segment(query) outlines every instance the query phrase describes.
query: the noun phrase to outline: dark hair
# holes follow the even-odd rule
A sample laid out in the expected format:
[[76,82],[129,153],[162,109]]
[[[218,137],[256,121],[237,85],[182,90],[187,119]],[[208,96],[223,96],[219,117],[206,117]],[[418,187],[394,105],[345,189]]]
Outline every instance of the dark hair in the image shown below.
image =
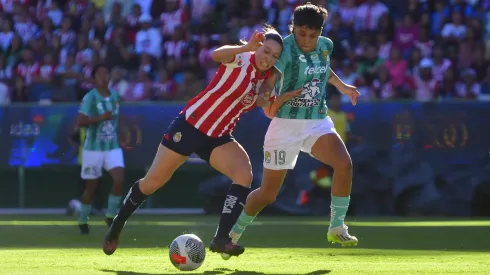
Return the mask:
[[94,66],[91,73],[91,77],[95,79],[96,74],[98,70],[102,68],[106,68],[106,69],[108,68],[104,65],[102,64],[98,64]]
[[[265,40],[271,39],[275,41],[281,45],[282,48],[283,46],[283,39],[282,37],[277,31],[274,27],[268,24],[263,24],[263,26],[262,31],[264,32]],[[247,41],[243,39],[241,39],[240,42],[242,44],[247,44]]]
[[283,46],[283,38],[276,32],[269,32],[265,34],[265,38],[266,40],[271,39],[275,41],[281,45],[282,48]]
[[308,2],[295,8],[293,15],[293,26],[305,26],[312,29],[322,29],[325,23],[328,16],[327,10],[323,7],[312,4]]

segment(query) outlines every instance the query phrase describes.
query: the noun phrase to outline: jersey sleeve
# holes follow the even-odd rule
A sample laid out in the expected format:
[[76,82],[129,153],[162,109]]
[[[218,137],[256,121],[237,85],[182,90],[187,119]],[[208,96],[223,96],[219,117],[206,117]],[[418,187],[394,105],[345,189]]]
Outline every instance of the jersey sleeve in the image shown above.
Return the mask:
[[91,94],[92,93],[87,93],[82,100],[81,105],[80,103],[79,113],[89,116],[91,115],[90,113],[91,107],[93,103],[93,98]]
[[244,65],[244,54],[237,54],[231,62],[224,63],[222,64],[228,67],[234,68],[241,67]]

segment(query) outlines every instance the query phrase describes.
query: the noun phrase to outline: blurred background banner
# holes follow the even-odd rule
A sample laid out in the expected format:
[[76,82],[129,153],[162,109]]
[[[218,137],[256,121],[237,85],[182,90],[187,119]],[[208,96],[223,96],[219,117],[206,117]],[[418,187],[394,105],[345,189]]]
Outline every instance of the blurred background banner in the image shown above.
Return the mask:
[[[490,142],[490,110],[485,102],[458,102],[432,103],[412,102],[408,103],[392,102],[383,103],[362,103],[355,107],[345,104],[342,109],[346,111],[352,133],[362,138],[361,144],[369,144],[370,148],[377,150],[379,154],[388,153],[403,145],[413,146],[414,150],[434,162],[445,163],[469,163],[489,151]],[[0,107],[1,137],[0,150],[1,154],[0,165],[5,166],[13,166],[38,167],[44,165],[78,165],[78,145],[72,139],[79,107],[74,104],[65,104],[52,106],[24,105]],[[170,104],[135,103],[137,104],[123,104],[120,134],[120,140],[125,152],[125,160],[129,167],[142,168],[149,165],[166,127],[185,105],[178,103]],[[261,164],[263,139],[269,120],[257,109],[246,115],[240,122],[235,135],[238,140],[246,148],[254,162],[254,166]]]

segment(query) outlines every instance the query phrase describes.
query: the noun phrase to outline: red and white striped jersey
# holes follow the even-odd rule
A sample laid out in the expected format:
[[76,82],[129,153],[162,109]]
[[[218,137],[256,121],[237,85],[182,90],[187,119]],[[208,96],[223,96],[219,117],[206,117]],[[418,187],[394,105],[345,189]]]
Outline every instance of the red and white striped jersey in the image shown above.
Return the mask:
[[256,107],[256,101],[260,87],[265,79],[271,77],[271,71],[261,72],[256,69],[254,53],[243,53],[236,56],[232,62],[225,64],[221,64],[216,74],[204,91],[188,102],[181,114],[185,113],[186,121],[202,132],[211,137],[218,137],[231,134],[241,115],[246,112]]

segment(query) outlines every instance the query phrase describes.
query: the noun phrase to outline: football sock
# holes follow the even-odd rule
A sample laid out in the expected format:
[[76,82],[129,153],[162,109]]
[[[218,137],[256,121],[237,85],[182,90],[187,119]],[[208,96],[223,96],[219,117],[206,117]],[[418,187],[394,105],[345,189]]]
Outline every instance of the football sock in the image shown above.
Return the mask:
[[331,195],[331,217],[329,229],[334,227],[343,225],[346,214],[349,206],[350,198],[351,197],[339,197]]
[[232,229],[235,233],[242,234],[247,226],[251,223],[252,223],[256,216],[251,216],[247,215],[243,210],[239,217]]
[[133,213],[135,211],[143,204],[148,196],[142,193],[139,187],[139,181],[135,181],[137,182],[132,186],[123,202],[123,203],[119,211],[119,212],[115,218],[115,221],[117,218],[117,221],[125,222]]
[[250,188],[246,187],[236,184],[232,184],[229,189],[225,200],[218,228],[216,233],[216,237],[228,237],[233,225],[237,220],[239,216],[243,209],[247,197],[250,192]]
[[91,215],[92,205],[90,204],[82,204],[81,207],[80,214],[79,212],[78,224],[87,224],[89,219],[90,213]]
[[107,218],[114,218],[117,213],[119,207],[121,202],[121,196],[116,196],[112,194],[110,194],[108,198],[108,205],[106,215]]

